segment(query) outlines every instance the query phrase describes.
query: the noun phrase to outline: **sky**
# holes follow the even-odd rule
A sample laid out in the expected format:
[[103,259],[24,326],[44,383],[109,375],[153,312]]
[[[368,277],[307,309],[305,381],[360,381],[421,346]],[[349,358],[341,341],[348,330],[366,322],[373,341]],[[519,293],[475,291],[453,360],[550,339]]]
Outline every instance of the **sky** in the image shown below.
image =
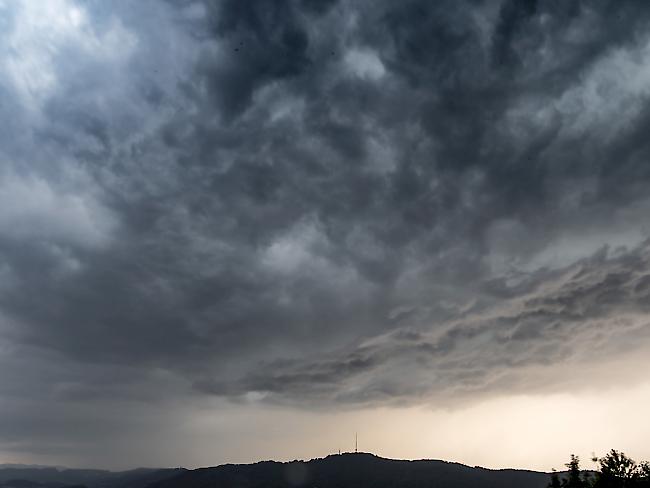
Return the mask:
[[489,467],[561,468],[572,452],[586,459],[616,447],[638,460],[649,460],[650,239],[650,4],[641,0],[403,0],[0,0],[0,461],[122,469],[138,466],[203,466],[268,459],[305,459],[353,449],[357,431],[360,449],[388,457],[444,459]]

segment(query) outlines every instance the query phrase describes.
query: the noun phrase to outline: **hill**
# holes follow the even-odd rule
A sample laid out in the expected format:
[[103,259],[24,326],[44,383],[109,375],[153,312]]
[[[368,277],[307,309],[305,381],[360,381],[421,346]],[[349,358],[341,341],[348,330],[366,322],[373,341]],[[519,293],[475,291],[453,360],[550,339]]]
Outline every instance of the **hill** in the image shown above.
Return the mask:
[[0,488],[86,488],[82,485],[69,485],[57,483],[40,483],[22,479],[16,479],[3,482],[0,482]]
[[73,486],[83,486],[87,488],[143,488],[151,484],[176,475],[186,470],[180,469],[151,469],[143,468],[120,472],[114,472],[105,470],[85,469],[68,469],[48,467],[33,467],[13,466],[6,468],[0,468],[0,488],[67,488]]
[[366,488],[545,488],[550,480],[549,473],[511,469],[493,470],[436,460],[407,461],[386,459],[367,453],[349,453],[306,461],[296,461],[285,463],[270,461],[241,465],[230,464],[187,471],[153,484],[149,488]]

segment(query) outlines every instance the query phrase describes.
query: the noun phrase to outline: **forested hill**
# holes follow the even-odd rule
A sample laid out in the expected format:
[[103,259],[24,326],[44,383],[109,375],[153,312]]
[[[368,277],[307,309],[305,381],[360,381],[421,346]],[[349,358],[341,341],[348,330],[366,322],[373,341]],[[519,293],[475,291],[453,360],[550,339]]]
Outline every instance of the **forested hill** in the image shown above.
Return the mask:
[[298,461],[284,463],[269,461],[240,465],[231,464],[188,471],[150,485],[150,488],[313,488],[505,488],[546,488],[551,477],[547,473],[519,470],[494,470],[435,460],[402,461],[382,458],[366,453],[347,453],[304,462]]

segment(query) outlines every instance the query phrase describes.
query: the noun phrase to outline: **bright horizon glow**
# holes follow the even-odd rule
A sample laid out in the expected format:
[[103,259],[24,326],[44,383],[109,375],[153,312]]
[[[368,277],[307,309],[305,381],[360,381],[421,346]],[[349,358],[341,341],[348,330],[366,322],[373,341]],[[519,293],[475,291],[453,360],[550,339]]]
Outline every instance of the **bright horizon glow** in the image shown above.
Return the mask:
[[[483,401],[472,406],[453,409],[429,409],[424,407],[380,408],[338,413],[314,413],[270,407],[262,408],[252,405],[219,409],[219,416],[206,409],[189,409],[178,414],[185,420],[147,439],[110,446],[117,462],[108,465],[101,461],[106,452],[98,451],[84,462],[69,463],[64,456],[19,458],[0,453],[0,463],[54,464],[77,468],[105,468],[120,470],[143,466],[195,468],[230,463],[252,463],[264,460],[287,461],[298,459],[307,460],[341,452],[354,452],[354,431],[359,433],[359,451],[394,459],[435,459],[492,469],[527,469],[541,471],[562,470],[571,453],[579,455],[584,469],[596,467],[590,460],[593,453],[601,457],[612,448],[623,451],[637,461],[650,460],[650,448],[646,441],[650,436],[650,423],[641,423],[650,400],[650,382],[631,387],[619,388],[599,393],[504,396]],[[221,437],[233,441],[225,445],[218,445]],[[156,459],[163,459],[165,463],[156,463]]]

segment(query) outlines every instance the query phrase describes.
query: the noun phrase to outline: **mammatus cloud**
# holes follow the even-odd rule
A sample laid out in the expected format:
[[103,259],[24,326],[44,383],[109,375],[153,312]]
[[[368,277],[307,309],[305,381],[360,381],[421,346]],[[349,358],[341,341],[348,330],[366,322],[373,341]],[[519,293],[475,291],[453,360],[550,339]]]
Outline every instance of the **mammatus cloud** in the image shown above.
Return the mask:
[[[128,404],[138,418],[152,403],[216,395],[230,399],[298,406],[406,404],[469,401],[506,391],[566,388],[543,372],[588,364],[595,349],[603,360],[620,360],[624,350],[646,348],[644,314],[650,178],[647,162],[649,8],[639,1],[554,2],[296,1],[47,1],[41,9],[19,0],[0,2],[0,112],[4,122],[0,140],[0,361],[6,379],[0,385],[4,415],[17,420],[0,434],[15,449],[44,425],[35,420],[42,402],[56,403],[51,415],[82,440],[92,432],[127,432],[117,408],[97,409],[96,430],[78,427],[66,414],[100,402]],[[46,442],[64,445],[62,433],[52,427]]]

